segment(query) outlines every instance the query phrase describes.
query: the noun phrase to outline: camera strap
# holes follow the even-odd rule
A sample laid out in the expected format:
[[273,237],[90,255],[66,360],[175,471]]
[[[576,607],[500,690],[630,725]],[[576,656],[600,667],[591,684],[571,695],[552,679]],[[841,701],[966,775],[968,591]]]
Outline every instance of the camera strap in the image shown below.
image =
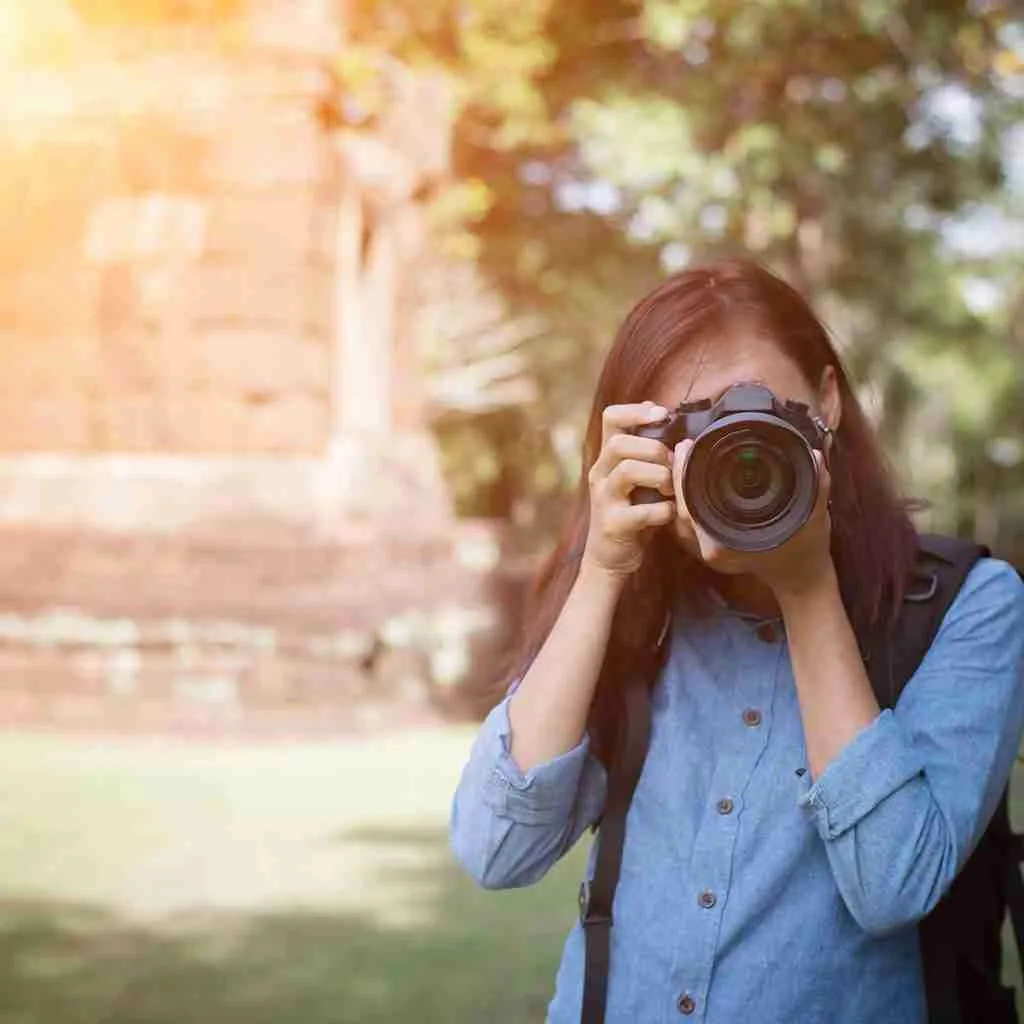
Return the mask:
[[612,922],[612,907],[620,873],[628,808],[641,774],[649,743],[651,722],[650,694],[642,680],[627,686],[623,694],[625,714],[610,775],[605,809],[597,838],[598,848],[593,880],[581,882],[579,893],[580,918],[584,931],[586,950],[581,1024],[603,1024],[605,1017],[606,992],[610,963],[610,933]]
[[[623,712],[609,775],[605,806],[596,840],[598,845],[593,880],[581,882],[579,893],[579,911],[585,939],[585,962],[581,1024],[604,1024],[608,978],[610,967],[610,937],[613,904],[621,867],[628,809],[641,775],[650,742],[651,712],[650,681],[641,677],[631,680],[621,693]],[[663,665],[670,647],[671,613],[667,613],[659,636],[655,664],[655,678]]]

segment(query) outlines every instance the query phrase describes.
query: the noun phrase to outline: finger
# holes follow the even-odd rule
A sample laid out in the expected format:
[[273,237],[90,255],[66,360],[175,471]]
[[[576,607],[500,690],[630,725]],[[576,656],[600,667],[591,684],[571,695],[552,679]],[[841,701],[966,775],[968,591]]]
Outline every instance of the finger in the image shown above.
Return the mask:
[[618,463],[609,475],[608,480],[611,494],[620,498],[626,498],[635,486],[646,486],[657,490],[669,497],[673,495],[671,473],[668,467],[634,459],[627,459]]
[[613,405],[604,408],[602,415],[602,449],[606,446],[611,437],[621,433],[625,433],[637,426],[652,424],[664,419],[668,416],[668,410],[652,401],[641,403]]
[[647,527],[669,524],[675,517],[675,502],[665,501],[649,504],[619,506],[608,512],[609,524],[613,532],[630,536]]
[[723,558],[734,558],[735,552],[725,546],[722,542],[706,533],[699,523],[694,522],[693,526],[699,545],[702,559],[712,565],[721,565]]
[[815,506],[812,515],[825,523],[827,531],[831,533],[832,525],[831,475],[828,470],[827,456],[823,453],[815,451],[814,455],[818,469],[818,491]]
[[815,506],[817,511],[828,506],[831,488],[831,479],[827,464],[827,459],[821,451],[814,449],[813,454],[818,474],[818,488]]
[[612,436],[603,448],[593,466],[593,472],[598,476],[608,476],[623,459],[636,459],[645,461],[655,465],[669,466],[671,462],[671,454],[666,445],[656,439],[637,436],[627,433]]
[[696,527],[684,500],[682,482],[690,452],[693,446],[693,439],[685,439],[676,445],[672,453],[673,491],[675,496],[676,512],[675,529],[678,537],[688,551],[696,557],[703,558],[700,539],[696,531]]
[[681,516],[690,521],[689,513],[683,495],[683,479],[690,453],[694,443],[692,439],[687,438],[679,442],[675,447],[672,453],[672,479],[674,492]]
[[677,506],[677,528],[693,538],[693,545],[699,552],[701,559],[706,562],[713,563],[720,560],[727,550],[722,543],[708,534],[692,517],[686,504],[683,492],[683,480],[695,440],[688,438],[679,442],[673,451],[673,483]]

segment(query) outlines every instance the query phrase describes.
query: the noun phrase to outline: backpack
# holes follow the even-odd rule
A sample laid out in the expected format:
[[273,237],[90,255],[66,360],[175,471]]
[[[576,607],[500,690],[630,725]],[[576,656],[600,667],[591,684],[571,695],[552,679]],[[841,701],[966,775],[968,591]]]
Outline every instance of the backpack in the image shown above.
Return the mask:
[[[918,925],[929,1024],[1018,1024],[1014,989],[1001,985],[1001,930],[1005,914],[1009,908],[1019,960],[1024,952],[1024,886],[1019,869],[1024,856],[1024,835],[1012,832],[1008,810],[1008,784],[982,837],[942,899]],[[622,692],[624,712],[609,770],[605,808],[596,831],[597,853],[593,881],[580,884],[579,907],[585,938],[585,965],[581,1024],[604,1024],[610,954],[611,910],[621,865],[627,811],[642,769],[650,739],[650,694],[647,685],[628,685]],[[921,534],[913,583],[890,640],[880,636],[861,646],[868,674],[880,708],[891,708],[926,653],[945,613],[975,561],[990,554],[988,548],[948,537]],[[659,641],[659,666],[665,662],[667,629]]]

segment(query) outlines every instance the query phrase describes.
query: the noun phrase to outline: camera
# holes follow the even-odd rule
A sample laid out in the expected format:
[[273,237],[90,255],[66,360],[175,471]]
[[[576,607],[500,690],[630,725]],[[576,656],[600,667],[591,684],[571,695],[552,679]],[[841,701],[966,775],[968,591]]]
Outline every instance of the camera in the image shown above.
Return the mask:
[[[768,388],[758,384],[740,383],[732,386],[714,403],[707,399],[678,405],[664,421],[636,429],[633,433],[661,441],[671,449],[684,438],[695,439],[682,481],[684,501],[693,519],[709,534],[729,548],[741,551],[765,551],[779,546],[799,530],[813,512],[818,490],[818,469],[812,451],[823,450],[830,429],[804,403],[792,401],[780,402]],[[637,486],[630,494],[632,504],[660,502],[667,499],[659,490]]]

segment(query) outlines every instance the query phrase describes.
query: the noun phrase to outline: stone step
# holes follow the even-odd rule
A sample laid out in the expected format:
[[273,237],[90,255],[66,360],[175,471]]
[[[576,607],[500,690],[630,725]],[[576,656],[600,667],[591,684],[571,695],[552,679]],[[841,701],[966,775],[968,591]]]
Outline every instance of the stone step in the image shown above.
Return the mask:
[[131,729],[160,720],[162,730],[200,726],[245,732],[250,721],[264,731],[278,711],[286,728],[321,712],[333,721],[362,720],[379,704],[425,715],[466,706],[463,694],[486,687],[503,671],[512,628],[529,575],[530,562],[495,561],[501,543],[487,525],[465,524],[445,541],[411,539],[376,546],[303,543],[302,537],[146,538],[5,528],[0,531],[0,728],[17,722],[126,723]]
[[0,529],[0,610],[35,611],[56,607],[80,608],[102,617],[221,619],[316,629],[343,628],[370,629],[409,608],[455,602],[463,605],[488,604],[502,572],[501,567],[478,569],[461,561],[453,539],[390,540],[385,544],[322,545],[295,537],[272,544],[242,537],[214,542],[174,537],[128,537],[6,527]]

